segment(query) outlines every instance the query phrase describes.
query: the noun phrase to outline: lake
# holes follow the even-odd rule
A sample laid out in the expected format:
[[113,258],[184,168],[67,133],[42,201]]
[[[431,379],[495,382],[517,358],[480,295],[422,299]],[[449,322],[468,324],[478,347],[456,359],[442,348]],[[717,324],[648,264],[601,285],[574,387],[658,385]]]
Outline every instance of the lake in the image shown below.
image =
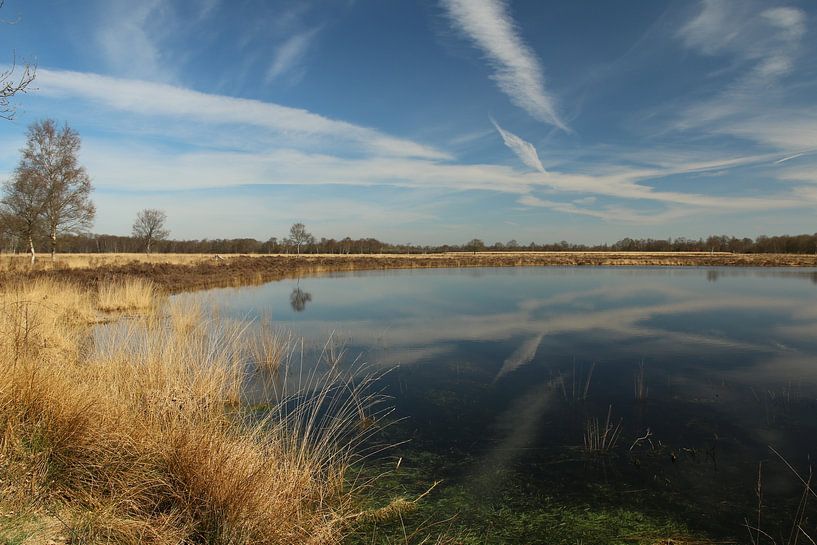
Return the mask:
[[378,380],[395,409],[378,440],[396,445],[371,463],[379,467],[400,467],[382,480],[383,499],[398,494],[417,496],[439,479],[443,482],[422,500],[414,519],[460,535],[467,543],[630,543],[681,534],[747,540],[746,520],[756,523],[760,464],[763,530],[785,534],[803,487],[771,447],[805,475],[810,455],[817,453],[817,269],[675,268],[528,268],[403,270],[335,274],[176,297],[204,299],[231,317],[256,319],[266,317],[304,340],[305,360],[315,359],[329,340],[348,362],[365,361],[370,371],[392,369]]

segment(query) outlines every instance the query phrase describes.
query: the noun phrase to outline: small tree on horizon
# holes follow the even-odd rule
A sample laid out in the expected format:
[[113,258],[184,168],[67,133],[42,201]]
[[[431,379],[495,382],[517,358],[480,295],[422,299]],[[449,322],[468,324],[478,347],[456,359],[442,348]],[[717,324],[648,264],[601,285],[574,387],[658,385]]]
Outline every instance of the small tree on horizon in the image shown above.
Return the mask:
[[156,209],[144,209],[139,212],[133,225],[133,229],[132,233],[135,238],[144,241],[146,254],[151,254],[151,247],[153,242],[166,239],[169,235],[169,231],[163,227],[168,217],[164,211]]
[[475,238],[468,242],[464,247],[469,251],[476,252],[485,250],[485,243],[481,240]]
[[304,224],[299,222],[292,225],[290,232],[290,239],[296,246],[297,254],[300,254],[300,247],[304,244],[309,244],[314,242],[314,238],[311,234],[307,232]]

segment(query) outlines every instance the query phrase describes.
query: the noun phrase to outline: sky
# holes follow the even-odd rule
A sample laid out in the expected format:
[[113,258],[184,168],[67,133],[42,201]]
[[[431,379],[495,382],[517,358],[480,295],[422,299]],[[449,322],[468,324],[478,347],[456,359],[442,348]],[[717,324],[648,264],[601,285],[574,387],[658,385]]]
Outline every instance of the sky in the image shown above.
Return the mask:
[[128,235],[137,212],[145,207],[165,209],[173,238],[285,237],[292,222],[303,222],[316,237],[372,237],[397,243],[462,243],[475,237],[488,241],[611,243],[621,238],[814,233],[817,227],[817,4],[811,0],[556,1],[450,0],[296,0],[7,0],[0,13],[0,63],[36,62],[38,75],[30,92],[15,99],[16,118],[0,122],[0,180],[8,179],[17,164],[28,125],[45,117],[67,123],[82,136],[81,161],[93,180],[97,213],[93,232]]

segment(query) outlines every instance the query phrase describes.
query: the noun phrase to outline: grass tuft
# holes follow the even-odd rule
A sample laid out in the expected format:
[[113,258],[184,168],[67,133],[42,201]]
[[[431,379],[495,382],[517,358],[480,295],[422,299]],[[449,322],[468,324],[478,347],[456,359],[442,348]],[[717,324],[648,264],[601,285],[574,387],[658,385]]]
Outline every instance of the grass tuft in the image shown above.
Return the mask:
[[105,312],[128,311],[135,311],[146,310],[155,304],[157,297],[156,289],[153,283],[147,280],[131,277],[115,281],[99,284],[97,288],[97,308]]
[[[25,501],[63,521],[64,531],[72,543],[187,543],[242,544],[340,543],[360,512],[356,489],[345,475],[367,433],[360,425],[361,412],[376,417],[360,382],[336,372],[313,375],[309,383],[272,401],[264,414],[251,411],[241,402],[252,366],[246,355],[247,326],[204,314],[191,307],[172,306],[166,316],[153,314],[92,327],[95,305],[104,310],[146,308],[156,304],[155,292],[149,284],[135,282],[103,288],[97,294],[57,283],[42,283],[26,288],[19,286],[0,290],[0,426],[0,506]],[[285,343],[264,334],[259,349],[269,365],[281,365]]]

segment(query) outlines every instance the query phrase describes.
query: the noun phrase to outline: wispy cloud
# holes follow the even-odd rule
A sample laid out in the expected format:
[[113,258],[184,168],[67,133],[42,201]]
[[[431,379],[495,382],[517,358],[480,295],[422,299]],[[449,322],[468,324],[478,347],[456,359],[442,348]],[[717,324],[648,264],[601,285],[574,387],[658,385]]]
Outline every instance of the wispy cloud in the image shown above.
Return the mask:
[[806,30],[805,13],[798,8],[786,7],[777,7],[763,10],[763,3],[728,0],[702,0],[698,14],[680,28],[678,35],[686,46],[703,54],[712,56],[729,54],[743,61],[752,63],[755,74],[766,78],[778,76],[790,70],[799,42]]
[[[673,125],[680,130],[699,129],[713,134],[730,135],[789,150],[812,146],[817,139],[817,116],[803,116],[801,110],[792,104],[786,92],[778,83],[794,71],[799,56],[801,43],[806,31],[806,15],[802,10],[792,7],[767,8],[763,2],[719,0],[701,0],[697,14],[680,28],[677,35],[685,47],[702,55],[725,59],[728,69],[725,74],[736,73],[730,83],[720,84],[714,95],[687,106]],[[793,122],[798,135],[793,136],[787,130]]]
[[[794,195],[785,193],[763,197],[725,197],[657,190],[646,182],[670,175],[671,171],[621,170],[594,174],[522,172],[506,166],[486,164],[453,164],[418,158],[392,157],[346,158],[327,154],[309,153],[292,149],[277,149],[254,153],[211,151],[187,153],[161,152],[88,140],[83,153],[83,161],[102,186],[159,190],[208,188],[260,184],[330,185],[368,187],[386,186],[428,190],[474,190],[519,195],[524,205],[545,206],[566,213],[592,216],[610,220],[627,221],[627,214],[619,214],[615,208],[588,209],[569,202],[545,202],[531,195],[541,192],[603,196],[676,208],[686,214],[702,211],[734,212],[804,207],[804,203]],[[647,210],[637,217],[646,221],[662,211]]]
[[544,73],[539,61],[532,49],[527,45],[518,31],[504,0],[442,0],[443,5],[447,11],[454,27],[465,34],[487,57],[494,71],[492,77],[500,88],[515,105],[523,109],[535,119],[555,126],[566,131],[570,131],[558,114],[553,97],[546,91]]
[[[803,165],[793,166],[786,165],[781,167],[782,171],[777,174],[777,178],[782,181],[800,183],[804,182],[808,184],[817,184],[817,164],[813,160],[807,162]],[[810,201],[817,203],[817,198],[809,198]],[[813,187],[807,189],[810,195],[813,191]],[[798,189],[806,189],[802,187]]]
[[[655,159],[636,169],[619,164],[586,163],[580,170],[544,169],[533,145],[495,124],[506,145],[515,152],[532,171],[488,163],[462,163],[444,152],[420,142],[391,136],[378,130],[273,103],[203,93],[175,86],[82,73],[41,69],[39,76],[40,97],[68,99],[73,109],[86,105],[110,120],[110,111],[119,112],[123,120],[141,128],[152,123],[159,131],[177,132],[181,146],[156,147],[149,142],[135,146],[125,128],[115,123],[122,136],[106,142],[98,137],[85,137],[82,158],[100,188],[158,191],[261,185],[309,185],[407,188],[426,191],[486,191],[514,195],[525,206],[545,207],[561,213],[588,216],[612,222],[655,224],[702,212],[738,212],[805,207],[813,197],[811,193],[802,194],[789,187],[760,196],[722,196],[666,189],[660,180],[677,175],[764,164],[780,158],[779,154],[674,162]],[[232,140],[257,142],[253,147],[224,145]],[[638,208],[610,204],[612,200],[634,202]],[[208,135],[218,132],[223,140],[214,143]],[[598,203],[586,197],[608,197]]]
[[449,154],[409,140],[392,137],[373,129],[329,118],[304,110],[261,101],[204,93],[176,86],[137,80],[114,78],[95,74],[45,69],[39,69],[38,74],[38,86],[41,94],[54,97],[69,97],[85,99],[97,105],[128,113],[210,123],[251,125],[287,135],[307,135],[319,138],[328,138],[355,143],[361,147],[384,155],[447,159]]
[[296,33],[285,40],[276,50],[274,54],[273,59],[266,73],[266,81],[269,83],[300,65],[314,42],[316,37],[320,30],[320,26],[311,29]]
[[[544,208],[560,212],[591,217],[611,222],[645,225],[652,225],[665,223],[669,221],[677,220],[699,212],[701,209],[673,207],[662,211],[642,212],[632,208],[617,206],[607,206],[596,209],[578,206],[580,199],[573,202],[566,202],[543,199],[530,195],[526,195],[517,200],[521,205]],[[591,204],[596,201],[586,203]]]
[[164,59],[164,55],[149,27],[151,22],[168,20],[171,16],[169,5],[161,0],[148,0],[143,2],[110,4],[98,28],[95,38],[100,52],[111,69],[120,74],[126,74],[132,77],[149,77],[153,79],[166,81],[172,79],[172,73]]
[[535,148],[531,143],[510,132],[505,130],[493,119],[490,119],[494,126],[501,136],[505,145],[518,156],[521,161],[529,167],[542,173],[545,173],[545,169],[542,164]]
[[483,139],[494,134],[494,130],[490,129],[481,129],[479,130],[472,131],[458,135],[448,140],[448,144],[455,147],[466,146]]

